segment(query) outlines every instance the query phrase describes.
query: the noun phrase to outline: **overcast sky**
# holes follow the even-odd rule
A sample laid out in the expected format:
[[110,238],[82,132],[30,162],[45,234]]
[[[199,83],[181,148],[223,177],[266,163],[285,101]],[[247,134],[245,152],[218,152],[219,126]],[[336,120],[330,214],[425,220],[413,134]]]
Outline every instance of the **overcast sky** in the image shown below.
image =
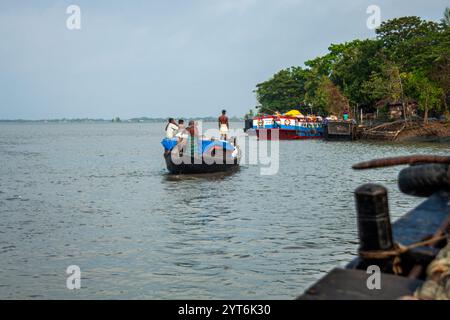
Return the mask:
[[[256,84],[265,80],[282,68],[303,64],[307,60],[325,53],[329,44],[364,38],[374,37],[374,31],[367,28],[367,7],[372,4],[380,6],[382,20],[407,15],[417,15],[429,20],[440,20],[448,0],[398,0],[394,1],[356,0],[339,1],[325,0],[171,0],[137,1],[114,0],[30,1],[0,0],[0,119],[85,118],[111,118],[115,116],[126,118],[141,116],[156,117],[177,117],[217,115],[225,107],[231,115],[242,115],[256,104],[254,89]],[[69,30],[66,26],[67,8],[71,3],[81,7],[81,30]]]

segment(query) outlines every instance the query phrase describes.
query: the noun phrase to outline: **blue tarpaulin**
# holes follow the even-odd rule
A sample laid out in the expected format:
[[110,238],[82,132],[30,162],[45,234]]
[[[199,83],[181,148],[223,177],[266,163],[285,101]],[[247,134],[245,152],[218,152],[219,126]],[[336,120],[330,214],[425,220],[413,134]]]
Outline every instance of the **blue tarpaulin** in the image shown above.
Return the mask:
[[[212,140],[201,140],[201,153],[204,153],[210,150],[211,148],[216,147],[222,147],[226,149],[224,150],[230,151],[234,151],[234,147],[228,141],[218,140],[210,141]],[[178,142],[178,138],[174,138],[170,139],[166,138],[161,141],[161,143],[166,150],[171,150],[176,146]],[[188,141],[188,146],[190,143],[190,141]]]
[[161,143],[166,150],[171,150],[177,145],[178,141],[177,137],[172,139],[166,138],[162,140]]
[[234,147],[227,141],[217,140],[213,141],[209,140],[202,140],[202,152],[204,153],[214,147],[221,147],[228,151],[234,151]]

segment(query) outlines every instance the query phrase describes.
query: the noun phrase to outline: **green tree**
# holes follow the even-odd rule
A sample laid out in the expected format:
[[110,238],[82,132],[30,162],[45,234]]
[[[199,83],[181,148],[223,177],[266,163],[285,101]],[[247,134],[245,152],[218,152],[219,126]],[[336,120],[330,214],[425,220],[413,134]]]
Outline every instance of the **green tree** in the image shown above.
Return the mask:
[[419,108],[424,112],[424,123],[428,123],[428,115],[430,110],[438,111],[441,105],[441,101],[443,97],[443,90],[426,76],[423,72],[415,72],[408,75],[407,80],[407,87],[410,92],[410,96],[417,100],[419,104]]
[[325,111],[329,114],[334,114],[340,116],[345,112],[343,111],[349,111],[349,104],[348,99],[344,96],[336,85],[327,77],[323,76],[319,85],[316,92],[316,97],[318,102],[323,106]]
[[436,23],[429,21],[422,20],[420,17],[414,16],[408,16],[406,17],[396,18],[383,22],[380,27],[376,29],[377,38],[381,40],[386,48],[393,48],[404,42],[427,35],[431,31],[429,30],[434,30],[438,27]]
[[353,42],[353,46],[347,46],[335,63],[332,68],[331,77],[334,83],[342,88],[343,93],[349,100],[351,104],[355,105],[372,103],[374,101],[365,92],[361,90],[363,83],[368,80],[373,72],[380,72],[384,57],[380,52],[381,48],[381,41],[375,40],[368,40],[360,41],[358,40]]
[[365,81],[362,85],[361,90],[363,94],[364,94],[372,100],[376,102],[379,102],[386,99],[389,95],[388,90],[388,79],[380,73],[373,72],[369,78],[369,80]]
[[312,68],[307,74],[307,80],[305,83],[305,103],[308,109],[307,111],[311,111],[313,113],[321,115],[326,115],[328,111],[327,110],[327,98],[323,90],[324,84],[327,80],[330,81],[329,77],[321,74],[321,72],[316,68]]
[[257,84],[255,92],[258,101],[261,105],[259,109],[260,113],[273,113],[277,111],[281,112],[285,112],[291,109],[298,108],[304,104],[305,93],[306,71],[299,67],[294,67],[282,70],[275,74],[272,78],[267,81]]
[[450,9],[449,7],[446,7],[445,11],[444,9],[444,15],[442,19],[440,20],[443,27],[447,28],[450,27]]
[[382,66],[381,72],[377,73],[373,72],[368,81],[367,81],[362,84],[362,91],[368,96],[379,104],[396,103],[401,103],[403,108],[403,114],[406,121],[406,108],[405,103],[407,99],[405,96],[404,84],[403,83],[406,73],[401,73],[399,67],[390,61],[386,61]]
[[325,55],[305,62],[305,66],[309,67],[311,69],[315,69],[316,73],[322,76],[330,76],[332,72],[333,68],[337,61],[339,61],[344,53],[347,49],[352,48],[358,45],[361,41],[356,39],[355,41],[343,43],[344,44],[331,44],[328,49],[330,52]]
[[423,71],[429,79],[433,81],[442,89],[444,97],[443,101],[444,107],[444,112],[448,112],[448,103],[450,92],[450,28],[447,27],[440,32],[435,38],[434,44],[427,47],[427,51],[417,57],[423,61],[420,68],[417,68],[417,70]]
[[380,27],[376,30],[377,38],[383,43],[384,53],[389,59],[397,64],[408,72],[414,68],[418,67],[416,57],[421,55],[429,49],[434,43],[435,38],[441,29],[437,23],[430,21],[426,21],[414,16],[393,19],[382,23]]
[[430,79],[434,81],[438,85],[442,91],[443,99],[442,99],[444,107],[444,113],[448,114],[449,112],[450,88],[450,58],[447,54],[445,57],[442,57],[436,60],[429,74],[430,75]]

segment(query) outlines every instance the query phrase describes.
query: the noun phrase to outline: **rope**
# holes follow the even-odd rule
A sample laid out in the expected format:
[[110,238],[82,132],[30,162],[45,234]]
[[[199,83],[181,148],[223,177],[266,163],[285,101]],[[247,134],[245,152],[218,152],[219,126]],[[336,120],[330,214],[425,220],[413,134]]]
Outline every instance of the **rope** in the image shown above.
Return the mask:
[[439,236],[433,236],[432,238],[419,242],[406,246],[396,243],[394,244],[394,248],[390,250],[363,251],[359,251],[359,256],[364,259],[381,259],[394,258],[392,268],[395,275],[402,274],[400,255],[405,253],[411,250],[416,248],[433,244],[448,237],[445,235],[441,235]]
[[419,242],[406,246],[396,243],[394,244],[394,248],[390,250],[363,251],[359,251],[359,256],[364,259],[385,259],[398,256],[418,247],[430,245],[434,243],[447,238],[446,234],[439,236],[435,236],[429,239]]

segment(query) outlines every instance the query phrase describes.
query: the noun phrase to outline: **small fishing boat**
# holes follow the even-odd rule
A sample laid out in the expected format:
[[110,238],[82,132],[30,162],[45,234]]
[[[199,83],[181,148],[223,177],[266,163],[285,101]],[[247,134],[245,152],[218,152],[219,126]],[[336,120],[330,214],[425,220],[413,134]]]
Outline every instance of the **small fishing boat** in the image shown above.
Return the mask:
[[236,138],[233,139],[233,143],[229,141],[221,140],[200,140],[196,142],[190,138],[182,148],[177,138],[174,139],[165,139],[161,142],[165,150],[164,157],[168,171],[172,174],[196,174],[207,173],[230,172],[236,171],[239,167],[241,152],[236,142]]
[[253,119],[253,129],[255,129],[258,139],[265,140],[290,140],[309,139],[322,138],[323,134],[322,117],[311,115],[305,116],[297,110],[292,110],[284,114],[258,116]]

